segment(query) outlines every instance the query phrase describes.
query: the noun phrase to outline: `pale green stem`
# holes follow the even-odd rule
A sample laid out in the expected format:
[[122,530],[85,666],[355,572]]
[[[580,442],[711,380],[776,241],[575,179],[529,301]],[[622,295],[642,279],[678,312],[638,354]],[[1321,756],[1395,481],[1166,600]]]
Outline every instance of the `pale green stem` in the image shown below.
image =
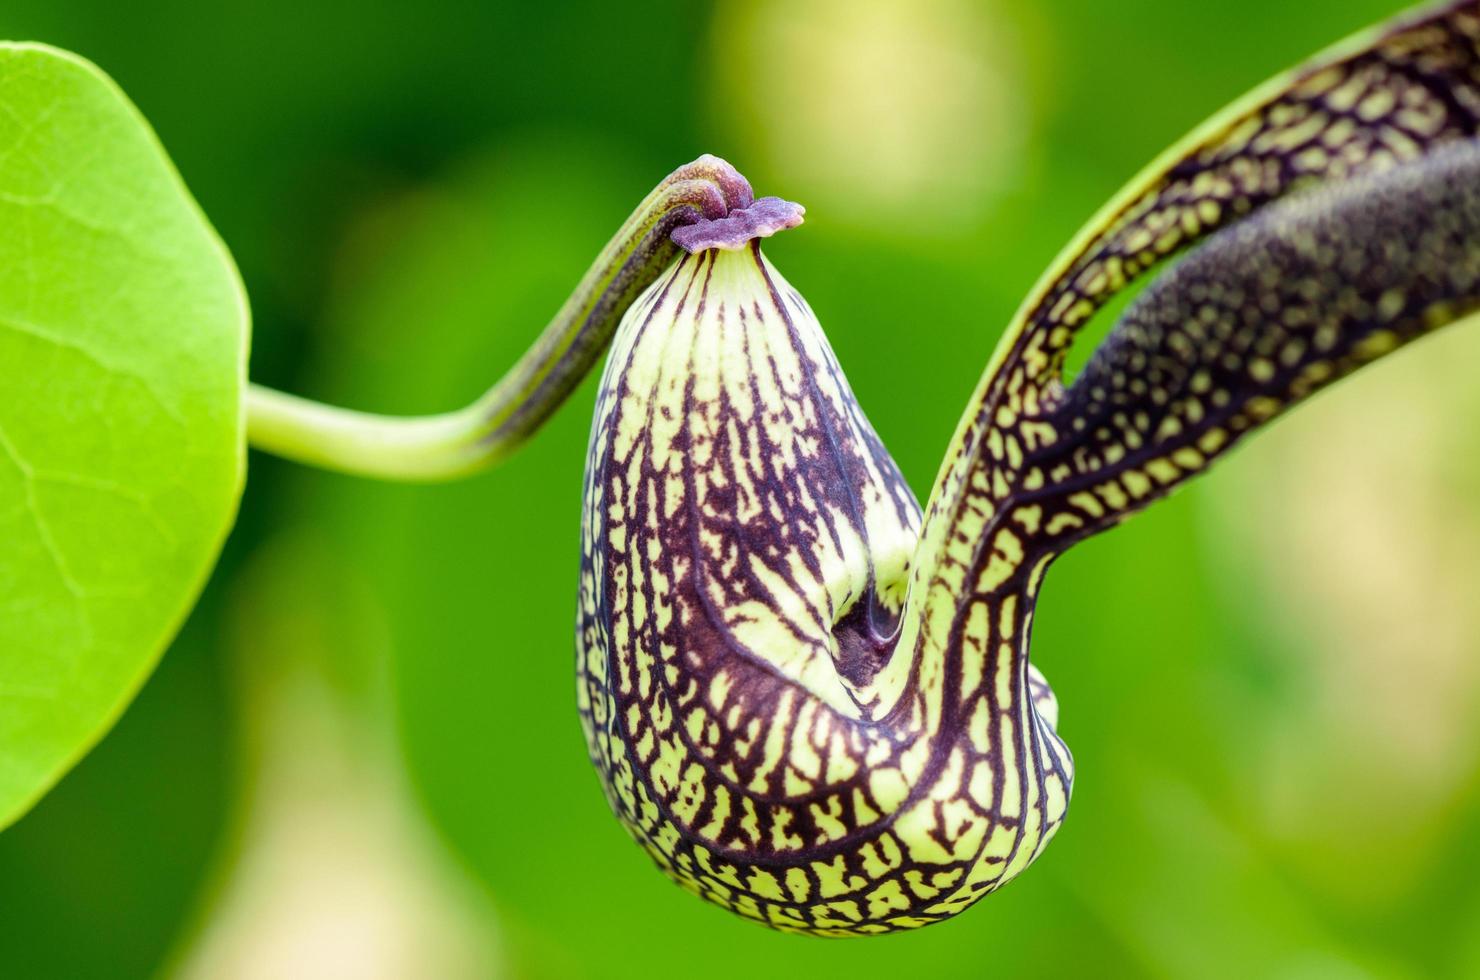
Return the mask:
[[508,443],[483,448],[478,437],[484,417],[476,405],[446,414],[416,417],[385,416],[339,408],[253,384],[247,390],[248,441],[254,448],[305,464],[365,476],[405,480],[434,480],[454,477],[494,462],[498,449],[512,449]]
[[420,417],[391,417],[338,408],[251,384],[246,397],[249,443],[254,447],[298,462],[357,475],[411,481],[454,479],[492,464],[515,450],[549,418],[601,357],[622,317],[641,292],[656,279],[680,251],[669,235],[680,226],[721,219],[753,202],[749,183],[724,160],[707,155],[673,172],[652,191],[603,250],[576,289],[529,350],[486,394],[468,407],[444,414]]

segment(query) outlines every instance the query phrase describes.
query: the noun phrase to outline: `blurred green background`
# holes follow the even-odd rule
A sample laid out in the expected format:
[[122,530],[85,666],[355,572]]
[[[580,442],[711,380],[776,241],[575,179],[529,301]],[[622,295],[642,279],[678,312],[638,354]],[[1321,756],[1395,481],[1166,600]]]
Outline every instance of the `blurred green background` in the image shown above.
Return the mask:
[[[1034,654],[1057,688],[1080,773],[1071,814],[1055,843],[1024,878],[950,923],[879,940],[827,941],[774,934],[698,902],[663,879],[609,815],[586,759],[574,707],[572,635],[581,467],[591,402],[590,384],[533,444],[502,468],[456,486],[384,487],[253,457],[242,520],[198,612],[116,731],[29,816],[0,838],[0,975],[8,977],[1362,977],[1480,976],[1480,461],[1480,398],[1472,379],[1480,335],[1472,326],[1423,342],[1294,414],[1203,482],[1057,563],[1041,603]],[[422,413],[459,406],[480,392],[524,349],[628,210],[666,171],[706,150],[730,158],[758,187],[808,205],[807,224],[768,243],[767,253],[816,308],[869,415],[921,495],[1000,329],[1043,266],[1101,202],[1166,144],[1256,82],[1399,7],[1390,0],[999,0],[470,3],[456,0],[143,0],[127,4],[10,0],[0,10],[0,35],[76,49],[110,72],[145,112],[240,263],[255,309],[254,379],[369,410]]]

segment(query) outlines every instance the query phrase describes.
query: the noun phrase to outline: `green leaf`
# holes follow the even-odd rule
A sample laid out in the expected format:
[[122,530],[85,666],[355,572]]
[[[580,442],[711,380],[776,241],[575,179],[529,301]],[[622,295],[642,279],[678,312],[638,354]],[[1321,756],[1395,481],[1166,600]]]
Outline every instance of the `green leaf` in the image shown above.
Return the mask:
[[102,72],[73,55],[40,46],[0,44],[0,512],[0,828],[16,820],[109,728],[149,673],[193,604],[233,519],[245,469],[242,410],[248,318],[243,291],[230,257],[198,209],[142,116]]

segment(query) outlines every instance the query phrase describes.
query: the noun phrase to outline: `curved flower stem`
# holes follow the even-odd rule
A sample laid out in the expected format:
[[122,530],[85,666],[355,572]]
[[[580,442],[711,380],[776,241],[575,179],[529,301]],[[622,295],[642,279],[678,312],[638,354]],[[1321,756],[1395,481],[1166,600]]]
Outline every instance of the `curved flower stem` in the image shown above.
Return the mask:
[[248,442],[254,447],[298,462],[357,475],[409,481],[433,481],[464,476],[502,459],[518,447],[553,414],[603,354],[622,315],[680,251],[669,236],[680,227],[716,221],[749,207],[754,199],[749,183],[726,161],[707,154],[673,172],[646,197],[596,259],[575,290],[529,350],[484,396],[462,410],[424,417],[383,416],[330,406],[253,384],[246,394]]
[[[1006,498],[1039,491],[1033,484],[1055,482],[1051,472],[1034,473],[1023,457],[1040,444],[1072,445],[1095,455],[1096,429],[1085,420],[1054,418],[1065,390],[1064,360],[1079,333],[1108,301],[1158,265],[1235,222],[1313,184],[1333,185],[1398,164],[1411,164],[1454,142],[1476,139],[1480,131],[1477,35],[1476,0],[1448,0],[1363,31],[1297,68],[1272,79],[1209,119],[1153,162],[1092,219],[1053,264],[1012,319],[959,422],[932,490],[913,573],[913,588],[921,595],[939,577],[935,616],[949,616],[976,574],[942,573],[993,561],[992,548],[978,548],[977,513],[1001,514]],[[1399,116],[1420,104],[1429,122],[1414,131],[1398,154],[1383,142]],[[1359,98],[1378,92],[1366,115],[1351,117],[1338,109],[1352,92]],[[1424,64],[1445,64],[1443,74],[1425,75]],[[1115,505],[1104,510],[1122,519],[1127,510]]]

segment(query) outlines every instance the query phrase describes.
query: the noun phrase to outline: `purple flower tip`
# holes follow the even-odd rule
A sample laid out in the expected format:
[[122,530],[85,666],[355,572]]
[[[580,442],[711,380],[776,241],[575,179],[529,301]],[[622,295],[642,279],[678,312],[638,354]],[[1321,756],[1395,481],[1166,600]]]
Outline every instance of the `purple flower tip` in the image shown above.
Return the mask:
[[802,223],[805,210],[801,205],[775,197],[766,197],[756,200],[747,206],[731,210],[728,215],[717,219],[701,219],[695,223],[677,228],[671,234],[671,239],[691,254],[713,248],[740,249],[753,239],[767,237],[779,231],[794,227]]

